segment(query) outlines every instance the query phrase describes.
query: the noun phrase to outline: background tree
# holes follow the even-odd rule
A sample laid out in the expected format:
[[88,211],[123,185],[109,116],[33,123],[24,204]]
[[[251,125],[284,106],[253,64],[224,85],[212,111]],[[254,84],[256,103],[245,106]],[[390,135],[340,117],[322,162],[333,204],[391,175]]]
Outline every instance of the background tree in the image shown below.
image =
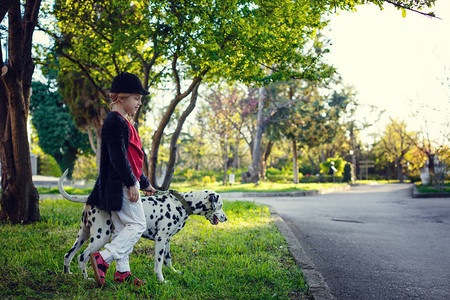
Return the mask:
[[403,182],[403,164],[406,154],[412,149],[415,144],[415,137],[414,133],[407,131],[405,122],[396,120],[391,118],[389,123],[386,128],[381,138],[381,142],[385,150],[388,155],[389,160],[395,163],[397,171],[397,179]]
[[[0,143],[0,154],[2,167],[1,171],[2,183],[0,220],[16,223],[29,223],[40,220],[39,205],[39,195],[33,184],[30,159],[30,150],[27,132],[27,120],[28,116],[32,77],[34,69],[34,65],[31,54],[32,46],[32,38],[39,12],[41,1],[37,0],[17,1],[0,1],[0,24],[8,13],[7,54],[6,64],[3,55],[3,48],[4,42],[0,41]],[[5,39],[5,33],[1,32],[1,40]],[[23,1],[24,6],[20,7]]]
[[62,97],[55,91],[52,92],[50,84],[44,84],[40,82],[32,82],[32,93],[30,103],[30,113],[32,116],[32,122],[37,131],[39,138],[39,145],[44,152],[54,157],[60,167],[61,171],[69,169],[68,177],[72,179],[72,174],[79,151],[84,152],[90,148],[89,143],[88,136],[82,133],[76,128],[74,124],[68,108],[62,101]]
[[297,152],[298,146],[308,146],[309,150],[322,144],[330,143],[335,137],[340,128],[339,121],[340,116],[346,108],[348,101],[346,96],[335,92],[329,97],[320,94],[317,85],[313,83],[306,84],[298,81],[290,83],[288,97],[292,97],[295,93],[300,94],[304,94],[304,101],[299,102],[295,105],[282,110],[274,117],[274,122],[275,126],[271,126],[273,130],[280,130],[285,137],[292,142],[294,174],[294,182],[298,184],[298,175]]
[[57,76],[58,84],[58,92],[63,96],[63,101],[68,107],[74,123],[78,129],[87,134],[91,149],[96,156],[97,166],[100,166],[101,129],[102,127],[103,121],[109,111],[109,107],[102,98],[101,93],[94,87],[92,83],[78,72],[74,71],[60,71]]
[[199,113],[199,117],[205,120],[210,133],[213,133],[212,140],[218,140],[220,144],[220,148],[222,155],[222,161],[223,177],[222,179],[223,185],[227,185],[227,171],[232,164],[236,168],[238,157],[238,152],[242,135],[243,125],[251,111],[247,104],[244,92],[236,86],[227,86],[223,87],[217,86],[206,99],[207,104],[202,107],[202,111]]

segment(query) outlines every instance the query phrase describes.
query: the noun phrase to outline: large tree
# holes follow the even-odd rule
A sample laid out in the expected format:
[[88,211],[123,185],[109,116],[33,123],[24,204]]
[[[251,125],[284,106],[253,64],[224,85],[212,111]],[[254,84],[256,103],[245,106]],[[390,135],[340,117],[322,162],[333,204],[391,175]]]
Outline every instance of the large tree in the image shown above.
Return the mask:
[[[0,41],[0,67],[1,71],[0,90],[0,147],[2,187],[1,198],[0,220],[16,223],[29,223],[40,220],[39,205],[39,195],[33,184],[30,159],[30,150],[27,132],[27,125],[32,77],[34,69],[34,64],[32,58],[32,37],[37,22],[41,1],[37,0],[27,0],[22,8],[23,1],[16,0],[14,1],[0,1],[0,23],[4,19],[7,13],[8,25],[7,61],[4,63],[3,48],[4,42]],[[1,33],[2,40],[5,35]]]

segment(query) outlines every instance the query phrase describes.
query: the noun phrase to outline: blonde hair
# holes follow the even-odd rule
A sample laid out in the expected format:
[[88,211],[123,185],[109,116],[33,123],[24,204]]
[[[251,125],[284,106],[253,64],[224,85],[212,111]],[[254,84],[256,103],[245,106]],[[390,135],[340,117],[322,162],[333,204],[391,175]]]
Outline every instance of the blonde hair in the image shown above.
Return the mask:
[[[113,110],[114,105],[120,101],[122,99],[127,98],[134,94],[128,93],[110,93],[110,95],[109,95],[112,102],[111,101],[110,106],[111,110]],[[125,118],[134,126],[135,124],[133,117],[128,114],[126,114]]]

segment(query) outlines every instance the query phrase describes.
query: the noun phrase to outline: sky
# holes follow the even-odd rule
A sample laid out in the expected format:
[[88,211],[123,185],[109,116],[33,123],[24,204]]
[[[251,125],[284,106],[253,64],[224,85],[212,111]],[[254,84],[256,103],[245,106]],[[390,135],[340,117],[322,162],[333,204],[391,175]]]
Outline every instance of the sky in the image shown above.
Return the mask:
[[356,12],[338,12],[330,16],[330,23],[322,33],[331,40],[330,52],[326,58],[327,62],[335,66],[342,77],[345,85],[353,86],[357,93],[356,99],[360,105],[356,118],[362,121],[375,122],[377,114],[368,112],[368,105],[375,105],[381,110],[385,110],[380,120],[362,133],[363,142],[371,143],[370,133],[382,132],[390,116],[406,122],[409,130],[417,131],[426,128],[432,138],[443,140],[443,131],[449,131],[450,113],[450,81],[446,81],[450,74],[450,1],[438,0],[436,6],[430,10],[443,20],[434,19],[408,11],[406,17],[402,18],[402,12],[387,3],[383,11],[374,5],[359,6]]

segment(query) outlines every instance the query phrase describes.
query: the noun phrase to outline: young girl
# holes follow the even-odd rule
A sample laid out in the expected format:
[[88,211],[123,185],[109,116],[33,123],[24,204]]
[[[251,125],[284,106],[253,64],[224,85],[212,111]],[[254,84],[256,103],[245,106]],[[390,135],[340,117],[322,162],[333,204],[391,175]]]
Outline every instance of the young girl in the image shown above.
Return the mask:
[[142,86],[140,79],[134,74],[123,72],[114,78],[110,93],[112,111],[107,115],[102,128],[102,137],[100,167],[99,175],[94,188],[88,199],[87,204],[95,205],[100,209],[111,213],[111,219],[114,226],[114,232],[110,243],[105,245],[104,251],[91,254],[91,262],[97,282],[101,285],[105,285],[105,275],[110,263],[114,260],[116,261],[116,272],[113,279],[118,282],[130,282],[140,286],[144,282],[137,278],[133,278],[130,271],[129,256],[137,242],[146,228],[146,221],[139,193],[139,189],[143,190],[147,195],[156,191],[142,172],[143,160],[143,154],[141,141],[136,130],[127,117],[135,114],[141,104],[141,96],[149,94]]

